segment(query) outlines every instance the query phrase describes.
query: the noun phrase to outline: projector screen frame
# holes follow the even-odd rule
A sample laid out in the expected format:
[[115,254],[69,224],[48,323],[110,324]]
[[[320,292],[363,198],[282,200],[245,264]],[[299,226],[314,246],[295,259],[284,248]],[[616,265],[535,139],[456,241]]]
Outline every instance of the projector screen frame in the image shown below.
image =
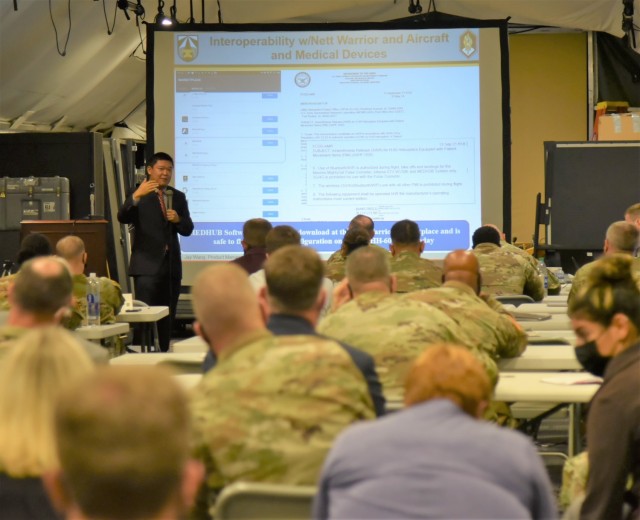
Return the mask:
[[[154,79],[155,75],[154,56],[156,33],[199,32],[217,33],[221,32],[292,31],[350,31],[400,29],[437,29],[494,28],[499,31],[500,53],[501,116],[502,124],[501,132],[502,150],[502,186],[495,198],[501,199],[501,204],[496,201],[490,212],[482,204],[482,223],[491,222],[501,227],[508,238],[511,234],[511,138],[510,105],[508,38],[508,25],[506,20],[477,20],[454,17],[443,17],[440,12],[437,17],[425,16],[414,17],[386,22],[347,23],[321,24],[314,23],[242,24],[179,24],[167,27],[147,24],[147,148],[147,156],[151,156],[155,149],[156,135],[156,107]],[[482,184],[482,199],[485,200],[485,190],[493,190],[494,186],[487,186]],[[501,206],[502,213],[501,218],[497,209],[497,205]],[[194,262],[200,264],[206,264],[210,262]]]

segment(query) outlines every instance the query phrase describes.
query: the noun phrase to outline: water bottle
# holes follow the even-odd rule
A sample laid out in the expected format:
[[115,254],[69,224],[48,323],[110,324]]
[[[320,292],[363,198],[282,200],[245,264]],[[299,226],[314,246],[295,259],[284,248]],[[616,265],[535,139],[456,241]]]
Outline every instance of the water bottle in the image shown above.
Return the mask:
[[539,274],[540,278],[543,283],[544,291],[544,297],[546,298],[548,295],[548,280],[549,282],[547,269],[543,258],[539,258]]
[[99,280],[96,276],[96,273],[91,273],[87,281],[87,323],[89,326],[100,325],[100,287]]

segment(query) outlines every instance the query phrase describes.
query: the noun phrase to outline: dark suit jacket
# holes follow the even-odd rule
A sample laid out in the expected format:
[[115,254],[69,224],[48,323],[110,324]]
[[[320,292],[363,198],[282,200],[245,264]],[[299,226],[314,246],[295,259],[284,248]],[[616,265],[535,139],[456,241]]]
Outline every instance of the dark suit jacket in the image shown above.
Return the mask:
[[165,219],[157,195],[153,193],[141,198],[137,204],[133,204],[133,190],[128,196],[118,213],[118,219],[121,223],[133,225],[132,242],[132,250],[129,269],[129,276],[144,275],[155,275],[161,267],[167,247],[170,255],[173,277],[181,278],[182,272],[180,247],[177,235],[188,236],[192,233],[194,226],[190,216],[187,202],[184,193],[178,190],[171,188],[173,192],[172,205],[180,217],[180,223],[172,224]]
[[[362,373],[367,383],[377,416],[381,416],[385,414],[385,406],[386,402],[383,394],[382,387],[377,374],[373,358],[367,353],[344,343],[334,340],[338,343],[345,349],[352,359],[354,363]],[[297,316],[281,314],[272,314],[267,324],[267,328],[275,335],[311,335],[324,337],[328,339],[333,339],[317,334],[311,323]],[[214,367],[216,363],[216,359],[210,350],[206,356],[203,364],[203,368],[205,372]]]

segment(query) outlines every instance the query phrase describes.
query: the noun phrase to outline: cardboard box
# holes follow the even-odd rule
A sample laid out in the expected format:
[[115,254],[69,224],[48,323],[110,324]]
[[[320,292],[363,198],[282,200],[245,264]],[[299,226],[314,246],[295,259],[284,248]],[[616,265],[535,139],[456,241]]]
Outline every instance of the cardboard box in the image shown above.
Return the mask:
[[598,118],[598,141],[640,141],[640,112],[630,112],[632,113],[610,114],[603,115]]

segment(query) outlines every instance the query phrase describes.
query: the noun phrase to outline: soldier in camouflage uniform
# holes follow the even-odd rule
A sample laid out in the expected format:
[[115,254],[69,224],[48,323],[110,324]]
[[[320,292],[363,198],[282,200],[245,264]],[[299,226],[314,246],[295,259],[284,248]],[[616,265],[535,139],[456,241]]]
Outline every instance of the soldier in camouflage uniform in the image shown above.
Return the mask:
[[500,233],[500,245],[502,249],[521,257],[529,263],[537,270],[543,268],[548,280],[548,295],[555,295],[560,294],[561,288],[561,284],[555,273],[547,268],[544,264],[540,265],[533,256],[526,251],[514,245],[507,242],[505,238],[505,234],[496,226],[492,224],[486,224],[486,225],[495,229]]
[[7,275],[0,278],[0,311],[5,311],[9,309],[8,296],[8,288],[15,280],[17,272],[22,264],[30,259],[42,256],[48,256],[53,254],[53,249],[47,237],[38,233],[29,233],[22,241],[20,245],[20,249],[17,254],[16,261],[12,265],[11,270],[12,274]]
[[[35,258],[24,263],[8,290],[8,295],[10,307],[5,325],[0,326],[0,359],[11,348],[17,339],[21,337],[32,328],[59,324],[70,308],[72,296],[72,280],[66,262],[58,257],[49,256]],[[106,362],[108,358],[107,350],[96,344],[76,337],[93,360],[100,363]]]
[[482,226],[475,231],[472,238],[474,252],[480,264],[482,279],[482,292],[495,295],[527,295],[540,302],[544,296],[544,284],[538,275],[538,271],[525,259],[503,250],[500,246],[500,233],[491,226]]
[[194,454],[204,462],[207,470],[207,496],[201,496],[195,512],[196,518],[202,518],[214,495],[224,486],[238,480],[293,484],[315,485],[325,457],[336,435],[354,421],[375,418],[373,404],[364,378],[344,349],[334,341],[310,335],[274,336],[265,329],[256,296],[243,271],[232,263],[211,266],[199,274],[193,285],[193,303],[197,320],[195,328],[218,357],[217,366],[207,373],[192,393],[191,408],[194,419]]
[[436,307],[453,319],[466,333],[473,342],[473,350],[482,352],[481,358],[490,377],[495,383],[497,379],[497,360],[502,357],[515,357],[521,355],[527,345],[527,336],[515,320],[505,313],[499,313],[489,307],[478,295],[480,287],[480,270],[478,260],[472,252],[458,250],[448,254],[444,261],[444,285],[439,288],[428,289],[407,294],[406,297],[427,303]]
[[444,341],[468,345],[470,341],[454,321],[441,311],[430,305],[395,294],[395,277],[390,274],[386,256],[378,250],[369,246],[359,249],[350,255],[347,261],[347,275],[344,281],[336,287],[334,294],[334,312],[323,319],[318,328],[319,332],[359,348],[373,356],[386,395],[394,400],[402,397],[405,376],[412,362],[432,343]]
[[333,254],[326,262],[326,277],[335,283],[340,281],[344,278],[346,259],[350,253],[361,247],[369,245],[370,239],[368,232],[362,227],[352,226],[345,233],[340,251]]
[[[624,221],[617,221],[610,225],[607,230],[604,243],[604,256],[618,253],[633,256],[637,244],[640,236],[640,231],[631,223]],[[585,285],[589,278],[589,276],[597,261],[583,265],[576,273],[571,286],[571,290],[568,297],[568,302],[571,302]],[[632,269],[637,276],[640,284],[640,258],[633,258]]]
[[[341,281],[344,277],[345,263],[348,253],[355,248],[345,248],[344,241],[341,249],[333,253],[326,262],[327,270],[327,276],[335,282]],[[368,245],[375,235],[374,221],[366,215],[358,214],[350,222],[347,230],[358,227],[363,228],[369,236]],[[375,244],[370,244],[374,247],[381,249],[388,255],[391,254],[387,250]]]
[[395,274],[397,281],[397,293],[405,293],[435,287],[439,287],[442,283],[442,269],[432,261],[420,257],[425,245],[421,238],[419,225],[411,220],[402,220],[393,225],[390,232],[392,242],[390,249],[392,256],[390,263],[391,273]]
[[[72,315],[63,321],[63,325],[67,328],[74,330],[86,322],[87,312],[87,278],[84,273],[87,259],[84,241],[79,237],[70,235],[59,240],[56,245],[56,254],[68,262],[73,278],[73,292],[74,300],[72,308]],[[118,283],[105,277],[99,277],[100,293],[100,324],[111,324],[116,322],[115,318],[123,305],[124,301],[120,287]]]

